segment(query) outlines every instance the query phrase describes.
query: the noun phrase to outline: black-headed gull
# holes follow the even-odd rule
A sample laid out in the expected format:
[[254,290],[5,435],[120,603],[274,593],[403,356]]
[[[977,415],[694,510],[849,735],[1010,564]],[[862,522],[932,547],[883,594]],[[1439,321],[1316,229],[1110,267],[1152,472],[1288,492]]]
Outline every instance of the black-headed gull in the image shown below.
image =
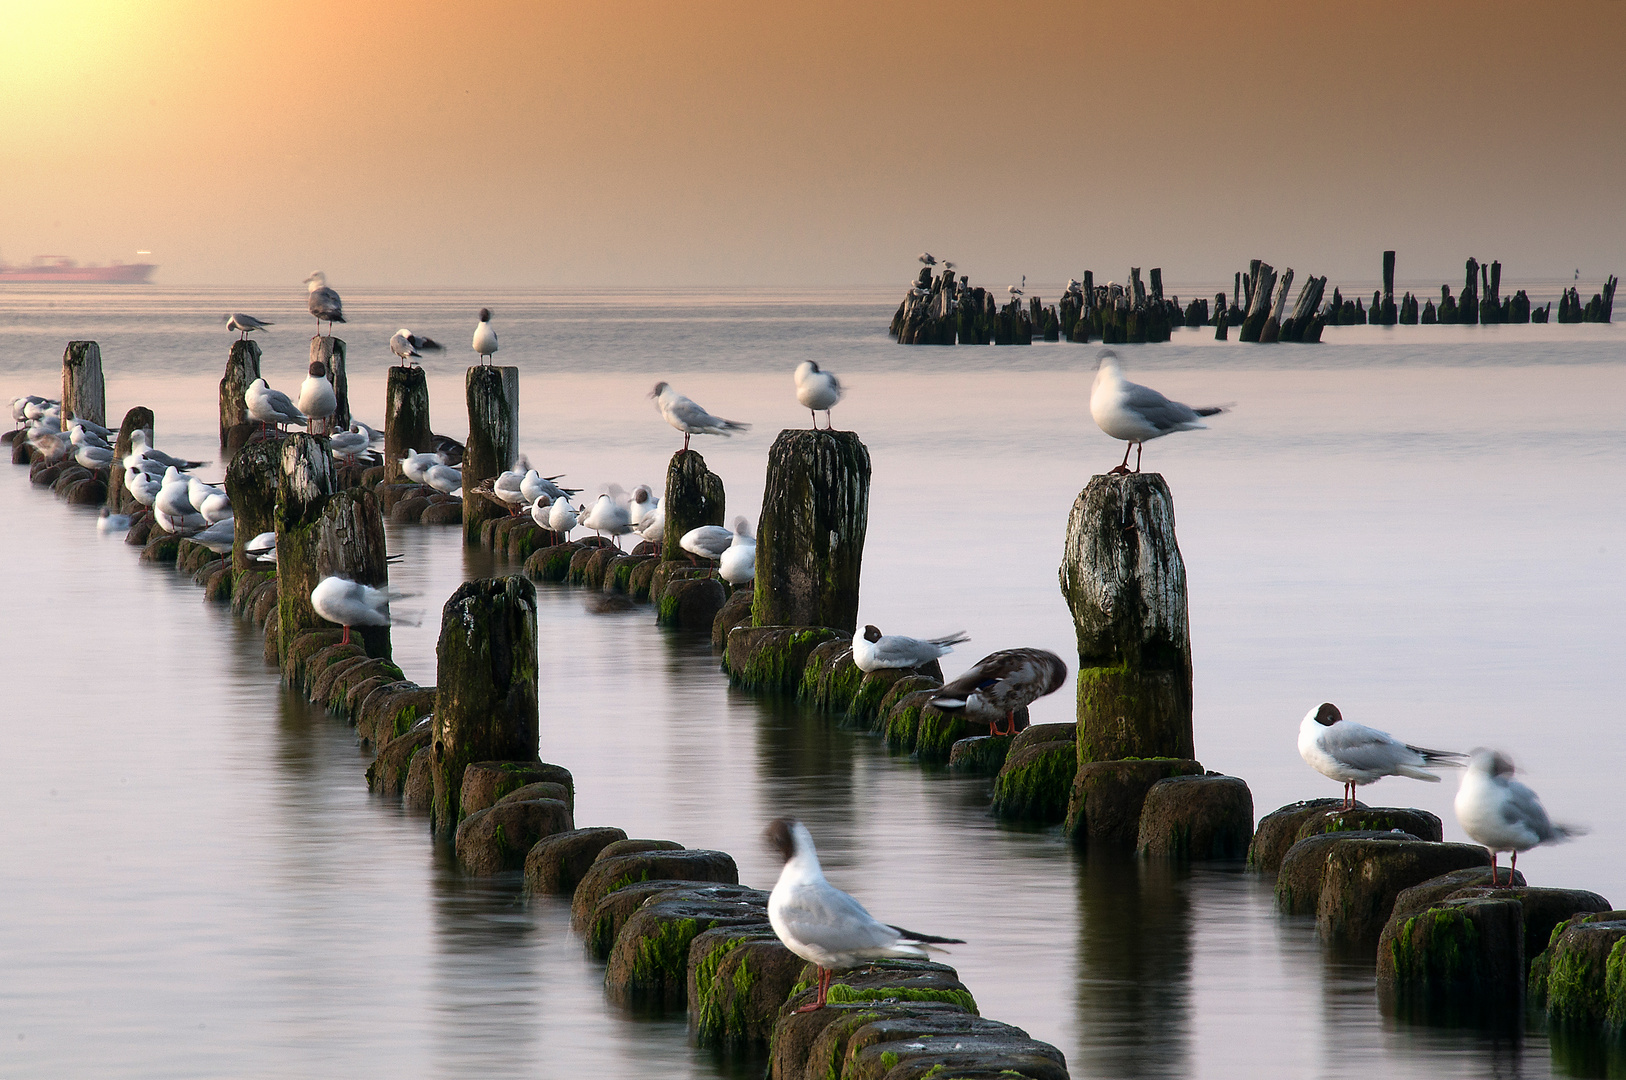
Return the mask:
[[322,579],[312,591],[310,597],[312,607],[319,616],[344,628],[344,633],[341,643],[349,644],[351,628],[355,626],[391,626],[390,600],[402,598],[405,594],[390,589],[367,586],[339,576],[330,576]]
[[366,451],[370,445],[370,437],[353,423],[350,429],[334,433],[330,439],[331,452],[336,459],[353,460],[355,456]]
[[[1046,650],[1033,647],[1000,651],[986,656],[958,678],[941,687],[930,702],[944,711],[961,712],[969,719],[990,724],[990,734],[1015,734],[1014,712],[1059,689],[1066,680],[1067,668],[1061,658]],[[1007,730],[1000,731],[1000,720],[1005,722]]]
[[1127,441],[1124,461],[1111,473],[1128,473],[1128,451],[1136,449],[1136,472],[1139,471],[1144,442],[1175,432],[1207,428],[1199,419],[1226,411],[1222,406],[1195,408],[1167,398],[1159,392],[1123,379],[1116,354],[1108,348],[1100,351],[1090,399],[1091,414],[1098,426],[1110,437]]
[[619,504],[610,494],[601,494],[591,509],[584,515],[579,518],[580,524],[600,535],[609,535],[615,538],[619,548],[619,537],[631,531],[631,522],[626,508]]
[[443,349],[442,345],[427,337],[417,335],[406,328],[400,328],[390,339],[389,346],[393,354],[401,360],[401,366],[410,366],[410,359],[420,357],[424,351],[439,351]]
[[337,409],[337,398],[333,383],[328,379],[327,365],[322,361],[318,360],[310,363],[307,376],[301,385],[298,407],[307,416],[307,429],[313,432],[320,426],[324,431],[330,428]]
[[834,373],[822,371],[815,361],[802,361],[795,370],[794,377],[797,401],[804,407],[809,408],[813,416],[813,426],[817,429],[816,417],[817,411],[826,411],[827,430],[831,423],[829,412],[843,397],[843,388]]
[[554,501],[549,510],[547,526],[550,530],[562,536],[567,536],[576,527],[578,520],[577,509],[570,504],[568,498],[561,498]]
[[732,586],[741,586],[754,580],[756,553],[756,544],[748,523],[744,517],[736,517],[732,543],[720,556],[718,574]]
[[794,1011],[807,1012],[825,1007],[832,973],[884,959],[928,959],[930,945],[962,944],[964,940],[917,933],[877,921],[858,901],[825,879],[809,830],[794,818],[780,818],[769,824],[766,837],[786,862],[767,903],[769,919],[775,934],[792,953],[818,966],[818,984],[816,1000]]
[[968,633],[959,632],[933,639],[918,639],[901,635],[883,635],[874,624],[867,624],[860,635],[853,640],[853,660],[859,669],[865,672],[883,669],[902,669],[919,667],[951,652],[953,646],[970,640]]
[[127,515],[113,513],[105,506],[100,509],[97,526],[98,532],[105,533],[120,532],[128,530],[131,524],[131,518]]
[[285,393],[270,388],[263,377],[254,380],[244,393],[245,402],[249,416],[267,427],[274,426],[280,428],[289,424],[306,423],[308,418]]
[[689,531],[679,538],[679,546],[691,556],[691,562],[695,562],[697,558],[712,560],[719,559],[732,543],[735,534],[726,527],[714,525],[703,525]]
[[636,529],[640,527],[649,515],[659,510],[661,498],[653,492],[649,485],[640,484],[635,487],[630,497],[628,507],[629,519]]
[[1460,767],[1463,753],[1434,750],[1405,743],[1382,731],[1343,719],[1340,710],[1330,702],[1309,710],[1301,722],[1298,744],[1300,755],[1311,767],[1344,785],[1345,810],[1355,809],[1355,786],[1370,784],[1387,776],[1402,776],[1437,783],[1441,780],[1430,768]]
[[1454,801],[1454,809],[1460,825],[1469,837],[1489,850],[1492,858],[1493,886],[1497,883],[1496,857],[1499,852],[1512,852],[1508,888],[1512,887],[1518,853],[1543,844],[1560,842],[1585,833],[1584,828],[1553,823],[1533,790],[1513,778],[1515,765],[1504,755],[1493,750],[1477,749],[1472,753]]
[[486,307],[479,310],[479,321],[472,337],[472,348],[479,356],[482,363],[487,363],[498,350],[498,338],[490,324],[491,313]]
[[304,282],[308,288],[308,309],[317,321],[318,334],[320,334],[322,321],[326,320],[329,325],[329,335],[331,336],[333,323],[347,321],[343,312],[341,299],[338,293],[327,285],[327,280],[324,273],[318,270],[312,273]]
[[460,468],[444,465],[437,462],[424,470],[422,481],[439,492],[461,498],[462,479]]
[[684,450],[688,451],[690,438],[694,434],[711,434],[729,437],[735,431],[744,431],[750,428],[750,424],[728,420],[711,414],[692,400],[678,393],[665,381],[656,383],[650,395],[656,402],[658,410],[667,422],[685,435]]
[[437,454],[431,452],[421,453],[413,449],[409,449],[407,454],[399,460],[403,473],[411,480],[417,483],[426,483],[425,474],[428,469],[438,464],[442,464]]
[[277,540],[275,531],[267,531],[256,535],[244,543],[244,552],[246,557],[255,562],[276,564],[276,554]]
[[248,333],[265,329],[274,323],[239,312],[234,312],[223,317],[228,331],[236,331],[240,333],[240,340],[245,340]]

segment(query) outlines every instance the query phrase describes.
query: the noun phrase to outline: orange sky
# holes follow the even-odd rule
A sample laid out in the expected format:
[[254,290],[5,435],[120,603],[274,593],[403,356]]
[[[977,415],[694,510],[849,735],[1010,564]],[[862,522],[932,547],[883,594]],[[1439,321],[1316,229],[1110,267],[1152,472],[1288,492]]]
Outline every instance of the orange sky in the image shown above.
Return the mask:
[[1170,281],[1227,278],[1251,256],[1344,280],[1375,277],[1382,247],[1398,248],[1402,278],[1459,282],[1465,257],[1501,258],[1514,280],[1626,269],[1626,1],[1525,3],[844,3],[799,6],[756,3],[223,2],[219,0],[0,0],[0,255],[16,263],[38,252],[130,261],[146,247],[167,283],[295,283],[319,266],[340,286],[834,284],[899,281],[928,248],[987,284],[1161,265]]

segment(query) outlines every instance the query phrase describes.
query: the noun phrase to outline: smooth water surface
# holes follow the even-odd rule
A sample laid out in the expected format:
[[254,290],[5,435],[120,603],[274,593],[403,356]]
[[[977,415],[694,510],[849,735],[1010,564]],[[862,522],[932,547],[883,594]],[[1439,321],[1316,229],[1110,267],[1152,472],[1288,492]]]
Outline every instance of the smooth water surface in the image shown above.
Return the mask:
[[[184,577],[148,565],[13,469],[0,473],[0,569],[8,602],[0,640],[10,691],[0,954],[0,1076],[711,1076],[750,1073],[689,1046],[683,1019],[636,1017],[603,1002],[601,969],[584,958],[562,902],[520,903],[516,882],[463,880],[417,818],[367,794],[353,732],[281,691],[253,626],[209,605]],[[1590,836],[1520,860],[1532,883],[1586,887],[1626,903],[1619,696],[1626,540],[1626,336],[1617,326],[1338,328],[1321,347],[1215,345],[1209,331],[1179,331],[1173,344],[1118,348],[1129,375],[1190,402],[1237,404],[1203,431],[1152,442],[1144,461],[1173,487],[1191,596],[1198,757],[1250,782],[1257,813],[1338,790],[1297,759],[1298,719],[1319,701],[1428,746],[1506,748],[1557,819],[1590,825]],[[1055,832],[1002,826],[987,815],[988,782],[925,768],[818,717],[730,690],[707,640],[658,630],[650,611],[591,616],[575,589],[539,586],[543,757],[575,772],[578,822],[731,851],[746,883],[769,888],[778,872],[760,829],[782,812],[807,819],[831,877],[887,920],[969,940],[949,957],[987,1014],[1062,1047],[1075,1077],[1464,1077],[1549,1074],[1547,1041],[1394,1025],[1376,1011],[1371,963],[1325,954],[1310,923],[1275,916],[1268,886],[1233,866],[1164,867],[1077,856]],[[972,633],[944,667],[951,674],[993,649],[1029,644],[1075,655],[1056,576],[1071,499],[1122,453],[1087,417],[1095,347],[899,348],[885,336],[891,293],[374,294],[346,288],[351,396],[358,417],[379,422],[389,333],[403,324],[451,346],[428,359],[436,430],[463,437],[462,376],[477,306],[492,306],[504,361],[522,368],[522,445],[535,465],[582,485],[656,483],[680,441],[644,397],[658,378],[753,431],[695,443],[728,486],[729,512],[756,517],[767,447],[780,427],[806,425],[788,371],[805,357],[836,370],[851,389],[835,420],[863,435],[875,462],[861,619],[904,634]],[[148,404],[164,448],[215,458],[216,384],[229,341],[215,316],[236,309],[275,319],[263,367],[274,387],[297,389],[311,325],[296,292],[16,289],[0,294],[0,395],[55,391],[68,338],[101,342],[111,414]],[[456,529],[392,527],[393,583],[416,594],[424,625],[395,630],[396,657],[411,678],[432,684],[439,607],[460,580],[509,569],[461,548]],[[1362,792],[1366,802],[1431,809],[1456,840],[1451,778],[1439,786],[1393,779]],[[1072,719],[1072,683],[1034,708],[1035,723]]]

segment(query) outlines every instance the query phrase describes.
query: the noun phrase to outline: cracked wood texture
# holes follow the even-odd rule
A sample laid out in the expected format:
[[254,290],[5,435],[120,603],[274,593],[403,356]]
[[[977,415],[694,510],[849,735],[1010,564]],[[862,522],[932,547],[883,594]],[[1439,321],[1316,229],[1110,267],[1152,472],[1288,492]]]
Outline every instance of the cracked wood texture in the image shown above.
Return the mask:
[[261,377],[260,363],[261,351],[259,344],[252,340],[239,340],[232,343],[219,388],[219,434],[221,451],[225,454],[228,444],[228,434],[234,426],[249,421],[245,393],[254,380]]
[[662,560],[690,560],[690,555],[680,547],[680,540],[687,532],[704,525],[723,525],[725,516],[725,490],[720,477],[710,471],[699,452],[692,450],[680,450],[671,458],[661,508],[665,515],[662,554]]
[[518,456],[519,375],[517,367],[476,365],[467,369],[466,392],[469,429],[462,467],[463,520],[465,545],[478,545],[483,522],[510,515],[509,507],[499,501],[473,492],[480,481],[492,478],[512,467]]
[[69,341],[64,353],[61,404],[65,430],[68,418],[78,418],[106,426],[105,386],[99,344],[94,341]]
[[[365,488],[347,488],[339,491],[328,500],[323,510],[316,539],[316,580],[331,576],[341,576],[364,585],[380,588],[387,587],[388,579],[384,524],[376,495]],[[390,659],[392,655],[390,626],[357,626],[352,629],[352,641],[359,641],[370,658]]]
[[[310,594],[319,580],[317,569],[317,543],[324,511],[337,486],[329,442],[326,438],[297,432],[281,442],[275,522],[277,541],[278,608],[279,616],[278,641],[286,678],[293,674],[292,642],[301,632],[329,626],[311,607]],[[252,446],[239,453],[239,459],[247,455]]]
[[430,424],[430,401],[425,370],[417,367],[407,368],[395,365],[388,370],[386,394],[384,461],[384,483],[393,484],[409,482],[399,462],[411,450],[427,452],[433,450],[434,440]]

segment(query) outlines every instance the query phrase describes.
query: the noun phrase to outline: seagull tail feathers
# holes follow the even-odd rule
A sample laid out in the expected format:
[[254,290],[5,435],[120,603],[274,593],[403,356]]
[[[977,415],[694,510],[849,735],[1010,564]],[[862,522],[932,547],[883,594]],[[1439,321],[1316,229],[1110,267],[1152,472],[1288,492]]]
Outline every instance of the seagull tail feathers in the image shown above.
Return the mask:
[[1408,749],[1420,755],[1430,767],[1446,767],[1459,768],[1464,766],[1464,760],[1468,755],[1458,752],[1442,751],[1406,744]]
[[965,940],[917,933],[892,924],[886,924],[892,929],[896,931],[910,942],[925,945],[940,944],[965,944]]
[[1428,782],[1441,783],[1441,777],[1418,767],[1407,765],[1399,765],[1396,770],[1399,775]]
[[948,647],[970,641],[970,635],[964,631],[957,631],[952,634],[937,638],[929,639],[931,644],[943,647]]
[[1195,408],[1192,410],[1199,416],[1205,417],[1221,414],[1233,410],[1235,405],[1220,405]]

